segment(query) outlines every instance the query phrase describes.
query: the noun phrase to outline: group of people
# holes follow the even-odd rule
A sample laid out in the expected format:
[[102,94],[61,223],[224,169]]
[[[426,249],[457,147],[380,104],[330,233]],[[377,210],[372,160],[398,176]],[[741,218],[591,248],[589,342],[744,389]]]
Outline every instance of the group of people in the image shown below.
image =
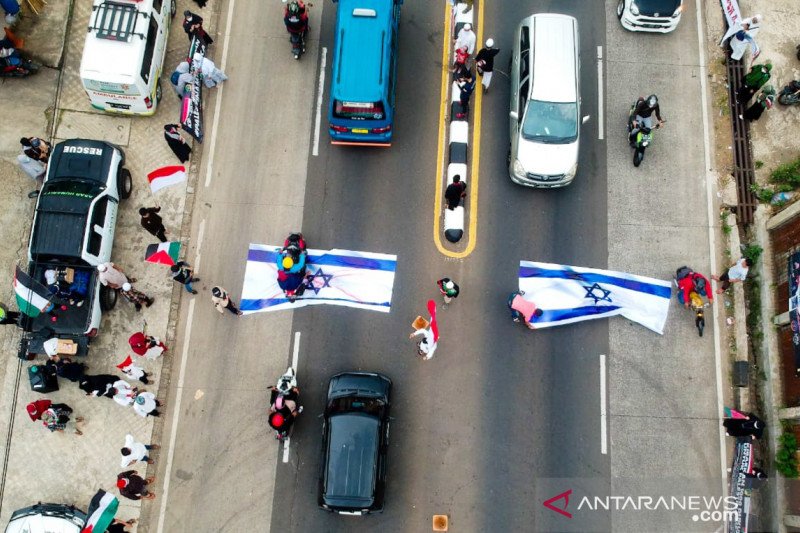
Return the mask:
[[[170,77],[170,80],[177,95],[181,99],[191,92],[191,87],[196,75],[208,88],[212,88],[227,80],[227,75],[220,69],[204,53],[196,52],[191,56],[180,62]],[[203,26],[203,17],[186,9],[182,26],[188,37],[190,42],[196,37],[207,47],[214,42]]]
[[24,172],[39,184],[43,181],[47,168],[52,147],[50,143],[43,139],[36,137],[22,137],[20,140],[21,152],[17,157],[18,164]]
[[466,23],[459,31],[454,42],[455,61],[451,70],[454,74],[454,78],[460,91],[459,98],[461,109],[455,116],[460,119],[467,117],[469,113],[469,102],[474,91],[476,82],[475,74],[472,67],[474,62],[475,71],[482,77],[482,84],[484,93],[488,92],[492,79],[494,63],[494,59],[500,50],[494,47],[494,41],[490,38],[486,40],[485,47],[479,50],[477,54],[473,57],[476,45],[476,37],[471,24]]
[[[438,344],[438,339],[432,323],[425,321],[422,317],[418,317],[411,326],[415,329],[409,336],[410,339],[421,337],[416,344],[417,348],[417,354],[424,360],[430,360],[434,354]],[[460,295],[460,287],[450,277],[444,277],[436,282],[437,288],[443,299],[442,309],[446,309],[451,302]]]

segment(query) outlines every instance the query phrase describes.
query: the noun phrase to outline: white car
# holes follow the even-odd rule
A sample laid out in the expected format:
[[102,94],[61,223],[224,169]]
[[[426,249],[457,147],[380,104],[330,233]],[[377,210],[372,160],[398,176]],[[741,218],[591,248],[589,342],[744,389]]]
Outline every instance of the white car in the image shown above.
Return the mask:
[[683,0],[619,0],[617,7],[617,15],[623,27],[628,30],[634,31],[668,33],[676,28],[680,20],[683,7]]

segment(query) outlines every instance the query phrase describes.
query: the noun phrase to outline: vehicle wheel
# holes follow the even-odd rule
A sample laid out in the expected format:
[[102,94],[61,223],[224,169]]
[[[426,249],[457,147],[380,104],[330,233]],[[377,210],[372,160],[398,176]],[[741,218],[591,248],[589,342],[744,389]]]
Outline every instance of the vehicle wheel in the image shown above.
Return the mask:
[[112,310],[115,306],[117,302],[118,296],[118,291],[110,288],[106,286],[101,285],[100,290],[100,306],[102,311],[106,312]]
[[698,330],[699,336],[702,337],[703,335],[704,328],[705,324],[704,318],[699,316],[696,320],[696,326]]
[[624,0],[619,0],[616,11],[618,19],[621,19],[624,11]]
[[175,17],[177,10],[177,0],[171,0],[170,12],[170,16],[173,18]]
[[155,98],[156,102],[156,104],[159,104],[162,98],[162,91],[161,80],[159,79],[157,83],[156,94]]
[[633,159],[633,163],[635,167],[639,166],[643,159],[644,153],[644,151],[636,149],[634,153]]
[[130,197],[132,192],[132,178],[130,172],[127,168],[120,168],[117,179],[118,192],[121,199],[126,199]]

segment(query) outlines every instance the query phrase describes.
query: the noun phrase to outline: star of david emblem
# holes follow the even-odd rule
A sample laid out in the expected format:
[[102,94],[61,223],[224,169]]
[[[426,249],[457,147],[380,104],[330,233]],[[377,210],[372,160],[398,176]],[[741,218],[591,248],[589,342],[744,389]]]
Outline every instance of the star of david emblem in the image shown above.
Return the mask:
[[[320,267],[314,274],[310,274],[306,276],[305,280],[306,288],[314,291],[315,295],[318,295],[320,290],[326,287],[330,287],[330,282],[333,277],[333,274],[325,274]],[[316,283],[317,279],[321,280],[321,284]]]
[[613,302],[609,296],[611,291],[602,288],[598,283],[594,283],[593,285],[589,286],[583,286],[584,289],[586,289],[586,293],[585,298],[590,298],[594,300],[595,306],[600,301]]

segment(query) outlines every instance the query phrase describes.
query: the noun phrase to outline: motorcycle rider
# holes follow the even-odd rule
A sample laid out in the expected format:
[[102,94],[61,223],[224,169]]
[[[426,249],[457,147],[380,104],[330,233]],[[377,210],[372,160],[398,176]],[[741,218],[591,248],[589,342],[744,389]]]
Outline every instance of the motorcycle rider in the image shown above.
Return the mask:
[[653,113],[655,113],[658,123],[656,127],[660,127],[663,122],[660,112],[660,108],[657,96],[652,94],[646,98],[640,97],[635,104],[633,114],[632,112],[633,119],[629,136],[630,143],[633,144],[640,127],[642,126],[648,129],[653,129],[652,118]]
[[287,434],[295,419],[303,410],[302,406],[296,406],[299,399],[299,389],[295,386],[290,389],[288,393],[283,393],[275,387],[270,387],[271,393],[268,421],[269,425],[278,432],[283,434]]
[[305,242],[302,233],[291,233],[284,242],[284,246],[276,258],[278,283],[280,288],[285,291],[291,302],[297,296],[301,296],[305,289],[303,283],[306,273],[306,262],[307,254]]
[[308,16],[306,8],[302,0],[291,0],[287,5],[284,11],[284,20],[287,30],[290,34],[300,34],[304,39],[308,29]]
[[700,273],[692,271],[687,275],[677,281],[678,287],[678,291],[677,296],[679,301],[683,304],[685,308],[689,308],[691,299],[690,298],[691,291],[697,293],[699,296],[707,298],[709,303],[713,303],[713,293],[707,289],[711,286],[709,280]]

